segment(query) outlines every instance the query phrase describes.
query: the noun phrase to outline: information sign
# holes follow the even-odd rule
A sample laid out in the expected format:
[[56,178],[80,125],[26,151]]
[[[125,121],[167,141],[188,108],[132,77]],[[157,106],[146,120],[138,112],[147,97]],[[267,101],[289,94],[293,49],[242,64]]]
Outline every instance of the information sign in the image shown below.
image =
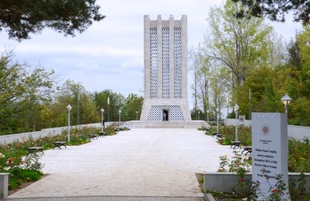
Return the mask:
[[[279,180],[275,178],[282,175],[282,180],[286,185],[288,191],[288,148],[287,125],[287,114],[283,113],[252,113],[252,182],[260,182],[260,188],[258,193],[259,197],[258,201],[259,200],[265,200],[272,192],[277,193],[279,189],[276,188],[276,184]],[[287,190],[282,197],[282,200],[290,200],[289,195]]]

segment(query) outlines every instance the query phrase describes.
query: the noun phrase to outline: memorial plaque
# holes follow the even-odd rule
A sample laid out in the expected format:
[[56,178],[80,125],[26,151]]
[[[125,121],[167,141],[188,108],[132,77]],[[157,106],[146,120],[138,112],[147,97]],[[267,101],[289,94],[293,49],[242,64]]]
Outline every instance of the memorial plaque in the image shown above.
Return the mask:
[[[276,185],[278,179],[274,179],[279,175],[282,175],[282,179],[286,184],[288,189],[288,148],[287,125],[287,114],[283,113],[252,113],[252,181],[261,183],[260,184],[259,200],[263,200],[270,195],[273,191],[277,192]],[[281,200],[290,200],[289,195],[287,190]]]

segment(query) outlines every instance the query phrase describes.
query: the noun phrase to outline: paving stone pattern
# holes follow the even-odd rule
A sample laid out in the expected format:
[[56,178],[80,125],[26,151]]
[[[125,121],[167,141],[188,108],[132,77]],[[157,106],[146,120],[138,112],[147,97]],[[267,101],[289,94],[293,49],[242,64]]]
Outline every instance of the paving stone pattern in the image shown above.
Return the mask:
[[67,148],[49,150],[45,151],[41,159],[44,164],[43,172],[49,175],[39,181],[9,196],[9,201],[25,201],[32,200],[37,201],[46,200],[55,201],[88,200],[92,201],[99,200],[114,200],[125,201],[125,200],[168,201],[203,200],[203,195],[199,187],[195,173],[201,173],[205,171],[217,171],[219,164],[219,157],[225,154],[232,155],[233,151],[229,146],[225,146],[219,145],[214,137],[205,135],[204,132],[193,129],[171,129],[133,129],[129,131],[123,131],[114,136],[101,137],[87,144],[79,146],[67,146]]
[[200,197],[165,197],[159,196],[153,197],[139,196],[89,196],[87,197],[81,196],[77,197],[55,197],[35,198],[13,198],[5,200],[7,201],[204,201],[204,198]]

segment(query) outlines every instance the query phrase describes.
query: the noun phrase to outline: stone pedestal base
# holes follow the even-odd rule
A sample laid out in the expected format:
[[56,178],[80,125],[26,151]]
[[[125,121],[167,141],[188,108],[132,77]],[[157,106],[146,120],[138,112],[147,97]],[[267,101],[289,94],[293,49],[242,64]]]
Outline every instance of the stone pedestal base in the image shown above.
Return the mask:
[[9,173],[0,173],[0,199],[7,199],[8,195],[8,179]]
[[141,116],[140,120],[146,122],[160,122],[164,121],[171,122],[178,122],[191,121],[190,112],[188,104],[187,99],[145,99],[143,105]]
[[200,120],[196,120],[194,121],[190,121],[174,122],[164,121],[160,122],[156,122],[138,121],[128,121],[127,124],[128,124],[130,128],[196,128],[207,127],[208,129],[209,125],[208,126],[207,122]]

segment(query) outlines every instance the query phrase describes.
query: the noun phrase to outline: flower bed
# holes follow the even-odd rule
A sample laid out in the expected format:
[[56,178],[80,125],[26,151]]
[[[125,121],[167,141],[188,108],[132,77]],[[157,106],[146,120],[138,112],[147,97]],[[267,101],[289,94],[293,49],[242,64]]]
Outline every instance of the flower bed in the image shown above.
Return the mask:
[[[39,180],[43,174],[42,170],[43,166],[40,162],[40,153],[31,154],[24,148],[36,146],[43,147],[43,151],[54,147],[53,142],[58,141],[66,141],[67,137],[67,132],[65,129],[60,135],[54,136],[41,137],[37,139],[33,139],[32,137],[26,138],[20,141],[16,141],[9,144],[5,144],[0,147],[0,172],[5,172],[9,173],[9,191],[18,188],[22,184],[27,182],[31,182]],[[91,127],[83,127],[79,128],[71,129],[70,138],[70,143],[67,143],[67,145],[78,145],[90,142],[89,137],[89,133],[99,133],[101,128]]]
[[[240,183],[244,182],[247,180],[252,180],[252,174],[250,173],[246,173],[244,178],[238,180],[238,173],[236,172],[206,172],[202,174],[204,178],[203,181],[203,188],[204,192],[221,192],[232,193],[239,182]],[[310,193],[310,173],[304,173],[305,188],[305,192],[303,193]],[[301,177],[301,173],[289,173],[289,179],[292,183],[293,181],[297,182],[299,181]],[[297,185],[298,189],[299,185]]]
[[[214,173],[204,173],[203,182],[204,180],[204,193],[211,193],[218,198],[216,200],[225,200],[230,199],[239,200],[246,197],[252,200],[256,200],[259,193],[259,183],[252,182],[252,177],[249,166],[251,163],[252,157],[246,158],[236,150],[234,152],[235,155],[230,159],[225,155],[220,157],[220,162],[218,172]],[[303,173],[306,172],[310,172],[309,139],[305,139],[302,141],[291,139],[289,139],[288,147],[289,149],[289,184],[287,187],[282,179],[282,175],[276,175],[277,182],[275,187],[270,186],[270,195],[265,200],[280,200],[282,195],[289,190],[291,199],[295,201],[310,200],[310,173]],[[243,137],[248,137],[247,142],[252,142],[249,140],[251,136],[250,133],[246,133]],[[229,135],[224,134],[225,138],[229,139]],[[268,183],[268,175],[266,175],[266,180]],[[219,141],[220,144],[223,141]]]
[[[288,171],[291,172],[310,172],[310,139],[308,138],[303,139],[302,141],[290,138],[289,137],[288,144],[289,155],[288,158]],[[235,137],[235,127],[233,126],[224,126],[220,127],[220,133],[223,134],[223,139],[225,140],[219,140],[219,144],[220,143],[224,145],[231,145],[231,141],[233,141]],[[239,136],[238,140],[241,141],[242,146],[251,146],[252,142],[251,129],[247,127],[240,126],[238,129],[238,136]],[[206,132],[207,135],[212,135],[212,130],[208,131],[210,132]]]

